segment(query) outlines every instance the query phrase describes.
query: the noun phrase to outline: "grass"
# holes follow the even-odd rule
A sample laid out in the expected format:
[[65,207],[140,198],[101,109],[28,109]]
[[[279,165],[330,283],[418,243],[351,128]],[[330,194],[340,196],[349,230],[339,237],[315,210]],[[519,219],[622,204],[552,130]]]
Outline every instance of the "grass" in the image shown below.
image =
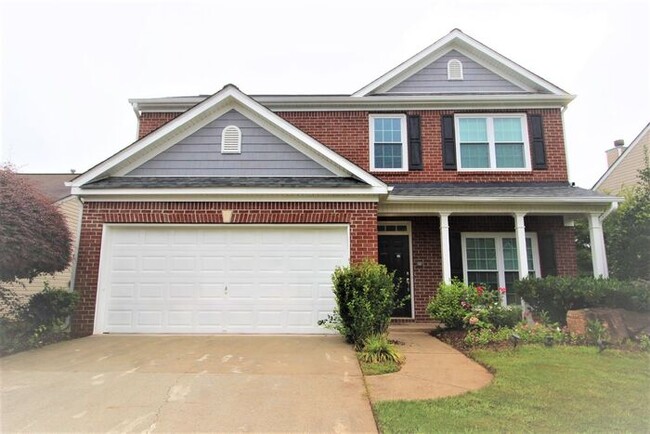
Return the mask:
[[456,397],[424,401],[395,401],[377,403],[374,408],[379,427],[385,433],[445,432],[650,432],[650,356],[646,353],[633,353],[610,350],[600,354],[592,347],[565,346],[549,348],[531,345],[504,351],[479,350],[473,353],[474,359],[495,369],[496,373],[493,384],[481,390]]
[[401,369],[400,365],[394,362],[390,361],[383,362],[377,363],[372,363],[366,362],[359,360],[360,367],[364,375],[368,376],[375,375],[387,374],[399,371]]

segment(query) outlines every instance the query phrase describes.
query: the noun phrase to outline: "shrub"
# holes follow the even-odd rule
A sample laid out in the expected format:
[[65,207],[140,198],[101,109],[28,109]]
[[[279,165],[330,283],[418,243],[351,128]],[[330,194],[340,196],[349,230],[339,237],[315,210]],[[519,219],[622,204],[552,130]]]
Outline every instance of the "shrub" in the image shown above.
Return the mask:
[[471,312],[466,315],[464,319],[464,324],[466,328],[512,328],[522,320],[522,309],[517,306],[503,306],[497,301],[486,305],[479,305],[473,308]]
[[458,329],[463,327],[465,318],[471,311],[473,306],[479,301],[480,295],[478,290],[474,286],[466,284],[458,280],[453,280],[448,284],[444,283],[440,285],[435,295],[430,301],[427,307],[427,312],[432,318],[442,322],[448,329]]
[[525,323],[520,323],[512,327],[505,327],[497,329],[484,329],[470,330],[464,339],[464,343],[469,346],[482,346],[502,342],[506,342],[511,340],[513,335],[518,335],[520,344],[546,344],[549,337],[554,344],[567,343],[577,343],[572,341],[573,337],[561,329],[557,324],[551,325],[545,325],[538,323],[531,326]]
[[6,315],[0,318],[0,354],[7,354],[35,347],[65,339],[67,335],[67,318],[71,315],[78,300],[78,294],[61,289],[50,288],[46,282],[43,291],[33,295],[27,304],[11,315]]
[[393,310],[401,305],[406,300],[398,300],[394,279],[394,273],[389,273],[385,266],[372,261],[364,261],[364,262],[346,267],[338,267],[333,274],[334,291],[337,307],[335,313],[326,320],[318,323],[325,326],[336,329],[344,335],[348,342],[355,344],[355,347],[360,348],[367,337],[377,334],[384,334],[387,330]]
[[383,335],[372,335],[367,337],[363,342],[363,347],[359,355],[359,359],[367,363],[392,363],[401,364],[404,360],[403,356],[399,353],[393,344],[389,340],[385,334]]
[[515,282],[515,291],[530,304],[535,311],[547,310],[550,319],[556,322],[565,323],[567,310],[595,307],[621,308],[646,312],[650,311],[650,283],[642,280],[630,282],[608,279],[588,277],[566,277],[551,276],[540,279],[524,279]]
[[50,288],[46,282],[44,290],[33,295],[28,302],[23,315],[24,319],[34,325],[43,325],[49,329],[58,328],[64,325],[67,319],[73,312],[79,297],[77,293],[61,289]]

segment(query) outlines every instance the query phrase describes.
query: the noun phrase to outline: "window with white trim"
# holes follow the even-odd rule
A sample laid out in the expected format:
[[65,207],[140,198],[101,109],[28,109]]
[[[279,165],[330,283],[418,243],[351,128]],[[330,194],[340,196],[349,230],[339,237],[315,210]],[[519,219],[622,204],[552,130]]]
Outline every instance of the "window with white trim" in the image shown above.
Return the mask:
[[230,153],[237,154],[241,153],[241,130],[237,126],[233,125],[229,125],[224,128],[222,132],[221,151],[222,154]]
[[459,170],[477,170],[520,171],[531,170],[526,114],[483,115],[469,114],[457,114],[455,118],[456,142],[456,155],[458,156]]
[[408,171],[406,115],[385,115],[374,114],[369,116],[370,130],[370,169],[374,171]]
[[450,59],[447,64],[448,80],[464,80],[463,73],[463,66],[461,61],[457,59]]
[[[513,283],[519,279],[516,239],[514,233],[463,233],[461,238],[462,242],[462,250],[464,279],[466,283],[480,284],[492,289],[506,287],[506,297],[508,304],[521,304],[521,298],[512,292]],[[538,247],[536,233],[526,233],[526,245],[529,273],[529,277],[539,277],[540,273]]]

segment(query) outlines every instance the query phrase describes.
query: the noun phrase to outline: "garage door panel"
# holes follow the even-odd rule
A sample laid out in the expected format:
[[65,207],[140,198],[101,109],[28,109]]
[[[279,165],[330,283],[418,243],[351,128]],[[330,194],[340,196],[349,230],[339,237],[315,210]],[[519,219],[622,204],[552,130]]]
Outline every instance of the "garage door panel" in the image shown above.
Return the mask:
[[331,275],[335,266],[347,264],[348,254],[347,229],[342,226],[210,226],[179,226],[168,225],[159,227],[110,227],[108,255],[102,253],[103,270],[100,297],[103,320],[99,331],[117,332],[172,333],[178,332],[221,333],[322,333],[326,331],[317,325],[317,320],[326,318],[335,305],[331,287]]

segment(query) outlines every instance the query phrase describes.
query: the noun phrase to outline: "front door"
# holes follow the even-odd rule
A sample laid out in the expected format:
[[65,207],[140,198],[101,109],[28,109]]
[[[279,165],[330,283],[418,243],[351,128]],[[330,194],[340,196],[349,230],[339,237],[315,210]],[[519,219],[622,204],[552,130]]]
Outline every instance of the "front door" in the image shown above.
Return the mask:
[[[395,272],[395,281],[398,288],[398,297],[402,299],[407,296],[411,295],[410,287],[411,279],[410,272],[409,235],[378,235],[379,247],[379,263],[385,265],[390,272]],[[411,301],[410,297],[402,306],[393,311],[393,317],[412,317]]]

